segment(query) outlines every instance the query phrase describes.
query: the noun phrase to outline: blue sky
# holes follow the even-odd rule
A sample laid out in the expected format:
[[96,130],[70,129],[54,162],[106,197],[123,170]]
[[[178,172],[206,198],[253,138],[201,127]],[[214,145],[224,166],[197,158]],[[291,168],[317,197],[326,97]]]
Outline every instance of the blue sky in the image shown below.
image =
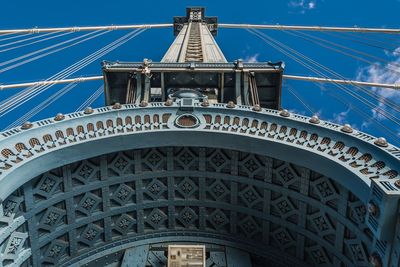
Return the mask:
[[[244,1],[240,3],[236,1],[123,1],[119,0],[109,1],[24,1],[2,1],[2,23],[0,27],[4,29],[43,27],[138,24],[145,23],[170,23],[173,16],[184,15],[186,6],[206,6],[208,16],[218,16],[220,23],[242,23],[296,25],[344,26],[400,28],[398,13],[400,6],[400,0],[373,1],[369,0],[338,0]],[[382,63],[369,57],[367,62],[349,57],[284,32],[276,31],[262,31],[347,78],[379,82],[400,83],[400,35],[366,34],[329,34],[308,32],[307,34],[383,59]],[[283,107],[296,112],[308,115],[318,113],[322,119],[340,123],[349,123],[356,128],[377,136],[385,136],[392,144],[400,145],[400,126],[377,113],[375,108],[369,107],[332,85],[316,85],[304,82],[286,81],[283,90]],[[114,31],[96,38],[7,71],[0,73],[0,83],[4,84],[42,80],[48,78],[127,33],[123,31]],[[246,31],[237,29],[220,29],[216,39],[229,61],[242,58],[248,61],[286,61],[286,74],[316,75]],[[159,61],[174,38],[171,29],[153,29],[147,31],[79,71],[68,77],[95,75],[101,74],[100,60],[141,61],[145,58],[150,58],[154,61]],[[53,116],[59,112],[66,113],[75,111],[99,86],[101,82],[88,82],[77,86],[46,109],[29,119],[31,121]],[[85,33],[73,33],[43,42],[8,51],[1,51],[24,43],[6,46],[7,42],[12,42],[20,39],[1,41],[4,37],[0,37],[0,66],[3,62],[81,35]],[[63,86],[54,86],[4,116],[0,114],[0,129],[3,129],[43,101],[49,98]],[[398,106],[400,102],[400,94],[392,90],[384,89],[365,88],[376,93],[379,98]],[[396,117],[400,117],[400,112],[378,102],[357,89],[350,88],[355,94],[364,96],[375,105]],[[20,91],[20,88],[0,92],[0,101]],[[103,98],[99,97],[91,106],[96,107],[104,105]],[[303,104],[288,91],[290,90],[301,96]],[[391,64],[392,71],[387,71],[386,64]]]

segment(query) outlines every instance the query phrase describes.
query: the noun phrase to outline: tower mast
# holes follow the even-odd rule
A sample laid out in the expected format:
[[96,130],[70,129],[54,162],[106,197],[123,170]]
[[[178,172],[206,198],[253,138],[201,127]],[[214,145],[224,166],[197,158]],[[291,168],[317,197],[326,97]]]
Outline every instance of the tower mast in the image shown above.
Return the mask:
[[165,101],[184,97],[195,98],[202,102],[227,103],[275,109],[280,109],[282,79],[284,64],[280,62],[274,63],[269,62],[261,63],[245,63],[240,60],[228,62],[214,39],[217,33],[217,17],[206,17],[204,7],[191,7],[186,9],[186,17],[174,17],[174,31],[175,39],[160,62],[155,62],[146,59],[142,62],[123,63],[119,62],[104,62],[103,71],[105,86],[106,105],[134,103],[136,104]]
[[205,17],[204,8],[194,7],[190,8],[187,8],[187,15],[184,17],[174,17],[174,31],[176,38],[161,61],[162,62],[203,62],[226,63],[227,61],[221,50],[213,37],[217,34],[217,17]]

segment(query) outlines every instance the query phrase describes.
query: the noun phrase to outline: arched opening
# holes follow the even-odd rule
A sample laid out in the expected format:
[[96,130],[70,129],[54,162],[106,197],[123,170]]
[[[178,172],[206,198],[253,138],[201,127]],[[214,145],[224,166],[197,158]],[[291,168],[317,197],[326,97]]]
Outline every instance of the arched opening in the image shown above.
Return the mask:
[[[366,211],[364,203],[350,191],[333,179],[300,165],[259,154],[223,148],[166,146],[119,151],[89,158],[64,165],[48,171],[28,181],[3,202],[3,208],[11,220],[22,216],[27,220],[19,226],[20,232],[29,231],[29,237],[24,235],[16,249],[30,248],[32,253],[26,264],[36,266],[96,265],[97,260],[106,256],[108,262],[121,263],[125,249],[149,244],[154,246],[163,242],[181,242],[198,243],[223,247],[225,252],[230,248],[244,252],[256,267],[274,263],[286,266],[293,264],[321,266],[328,265],[362,266],[367,264],[373,237],[364,223]],[[209,250],[208,258],[214,252]]]

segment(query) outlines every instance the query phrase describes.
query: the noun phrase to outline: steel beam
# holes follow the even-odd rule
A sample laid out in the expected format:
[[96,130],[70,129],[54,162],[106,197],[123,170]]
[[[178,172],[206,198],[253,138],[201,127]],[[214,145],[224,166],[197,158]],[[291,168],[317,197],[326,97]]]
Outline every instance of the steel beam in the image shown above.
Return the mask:
[[83,77],[70,79],[56,80],[50,80],[33,82],[16,84],[2,85],[0,85],[0,90],[10,89],[15,88],[20,88],[34,86],[52,85],[55,84],[75,83],[91,81],[99,80],[103,80],[103,76],[93,76],[89,77]]
[[[318,77],[298,76],[294,75],[283,75],[283,79],[294,80],[298,80],[311,82],[330,83],[352,85],[370,87],[376,87],[392,89],[396,90],[400,90],[400,84],[390,84],[367,82],[351,80],[346,80],[326,78]],[[92,76],[90,77],[83,77],[70,79],[58,80],[53,80],[41,81],[25,83],[16,84],[0,85],[0,90],[10,89],[15,88],[20,88],[34,86],[38,86],[56,84],[74,83],[85,82],[89,81],[102,80],[104,76]],[[215,69],[198,69],[198,71],[210,71]],[[268,70],[268,72],[276,72],[276,70]],[[112,71],[118,71],[119,69],[112,69]],[[218,69],[218,71],[223,71],[226,69]],[[170,69],[170,71],[177,70],[175,67],[174,69]],[[153,71],[157,71],[159,69],[152,69]],[[135,69],[135,71],[139,71],[141,69]],[[250,72],[254,69],[249,69]],[[126,69],[120,69],[120,71],[124,70]],[[191,71],[186,69],[184,70]]]
[[330,83],[343,84],[357,86],[377,87],[393,89],[398,90],[400,89],[400,84],[387,84],[379,83],[367,82],[350,80],[336,79],[317,77],[295,76],[297,75],[283,75],[283,79],[296,80],[324,83]]

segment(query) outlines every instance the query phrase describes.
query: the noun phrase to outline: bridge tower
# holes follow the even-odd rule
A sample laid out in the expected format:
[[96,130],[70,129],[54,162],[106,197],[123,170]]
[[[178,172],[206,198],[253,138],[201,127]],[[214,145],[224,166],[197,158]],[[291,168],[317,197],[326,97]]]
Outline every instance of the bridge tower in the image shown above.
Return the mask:
[[244,63],[239,59],[229,64],[214,38],[217,33],[217,17],[205,17],[204,8],[187,8],[187,17],[174,17],[174,32],[176,38],[160,62],[153,62],[147,59],[142,62],[134,63],[104,62],[103,69],[105,81],[106,105],[133,103],[145,103],[161,101],[165,101],[169,96],[173,97],[192,93],[197,94],[201,101],[217,103],[234,103],[276,109],[280,108],[282,76],[284,66],[282,62],[274,63]]

